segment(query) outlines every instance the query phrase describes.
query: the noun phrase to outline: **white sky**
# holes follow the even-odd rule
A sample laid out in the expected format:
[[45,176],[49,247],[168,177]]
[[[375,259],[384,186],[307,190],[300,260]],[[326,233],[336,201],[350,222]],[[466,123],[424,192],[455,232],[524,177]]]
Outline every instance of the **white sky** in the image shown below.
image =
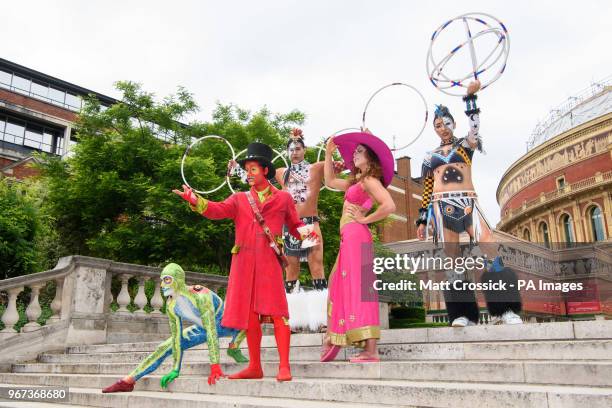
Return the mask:
[[[447,1],[425,2],[403,1],[314,0],[218,1],[57,1],[19,1],[5,2],[1,7],[1,57],[110,96],[119,97],[112,84],[117,80],[134,80],[161,97],[174,92],[179,84],[193,93],[201,108],[197,119],[208,120],[217,100],[256,111],[266,104],[274,113],[302,109],[308,116],[303,130],[310,144],[344,127],[359,126],[363,108],[370,95],[379,87],[392,82],[406,82],[418,88],[427,99],[431,116],[434,102],[448,105],[459,124],[457,135],[464,135],[468,127],[461,100],[441,93],[429,83],[424,63],[433,30],[450,18],[475,10],[501,18],[511,34],[509,65],[500,80],[480,94],[481,128],[487,154],[476,156],[473,169],[476,187],[489,220],[496,224],[500,215],[494,192],[504,171],[525,152],[525,144],[538,120],[577,91],[612,73],[612,4],[608,1]],[[397,135],[413,135],[422,125],[423,109],[413,95],[396,90],[378,98],[368,113],[368,125],[375,134],[382,129]],[[423,154],[438,144],[430,120],[422,137],[412,146],[399,154],[411,156],[413,177],[419,176]],[[409,107],[404,115],[397,113],[396,101]]]

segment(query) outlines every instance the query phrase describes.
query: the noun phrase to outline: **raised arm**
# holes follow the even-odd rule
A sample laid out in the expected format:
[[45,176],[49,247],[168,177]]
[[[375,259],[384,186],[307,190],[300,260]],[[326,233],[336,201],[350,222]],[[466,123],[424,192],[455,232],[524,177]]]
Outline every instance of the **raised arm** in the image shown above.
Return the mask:
[[463,97],[463,101],[466,103],[466,109],[465,113],[469,120],[469,125],[470,129],[466,138],[465,139],[469,148],[476,150],[482,151],[482,141],[479,135],[480,123],[479,116],[480,110],[476,105],[477,96],[476,93],[480,88],[480,81],[474,81],[469,84],[466,96]]
[[284,188],[284,177],[285,173],[287,170],[287,168],[278,168],[277,170],[276,168],[275,178],[278,183],[281,187],[282,188]]
[[333,154],[337,147],[333,140],[333,137],[330,137],[327,142],[326,148],[324,169],[324,173],[325,185],[329,187],[334,188],[338,190],[346,191],[350,185],[349,181],[338,178],[334,169]]

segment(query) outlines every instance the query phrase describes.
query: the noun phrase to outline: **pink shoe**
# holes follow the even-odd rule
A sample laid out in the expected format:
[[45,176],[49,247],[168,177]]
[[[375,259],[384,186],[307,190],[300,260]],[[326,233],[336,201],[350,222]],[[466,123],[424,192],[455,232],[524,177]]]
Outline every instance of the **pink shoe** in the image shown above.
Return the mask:
[[379,363],[381,359],[377,358],[369,358],[355,357],[350,359],[349,358],[349,362],[354,363]]
[[329,362],[334,360],[340,350],[340,346],[334,345],[332,345],[324,351],[320,359],[321,362]]

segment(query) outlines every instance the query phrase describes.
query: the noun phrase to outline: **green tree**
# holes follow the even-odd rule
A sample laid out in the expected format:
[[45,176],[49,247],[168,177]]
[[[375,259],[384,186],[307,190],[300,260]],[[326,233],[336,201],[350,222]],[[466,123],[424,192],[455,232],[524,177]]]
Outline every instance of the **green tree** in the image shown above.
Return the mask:
[[26,196],[24,187],[21,183],[5,178],[0,180],[0,279],[6,279],[34,272],[39,265],[39,259],[35,243],[38,236],[41,232],[41,225],[40,216],[34,202]]
[[[146,265],[159,265],[172,261],[183,265],[186,269],[222,273],[229,271],[230,253],[234,238],[234,227],[231,221],[212,222],[191,212],[183,201],[170,191],[182,184],[180,169],[181,159],[188,143],[198,137],[213,134],[224,136],[239,152],[252,141],[261,141],[283,151],[290,128],[303,123],[304,115],[298,111],[274,115],[266,107],[254,113],[229,105],[217,105],[210,123],[192,122],[187,125],[180,124],[196,113],[198,108],[191,94],[180,88],[176,95],[158,101],[137,84],[129,82],[118,82],[117,87],[123,94],[120,102],[105,109],[93,99],[87,101],[77,123],[77,142],[72,157],[65,160],[54,158],[46,159],[41,167],[48,188],[45,211],[54,221],[68,253],[81,254]],[[222,182],[230,155],[224,143],[206,143],[192,150],[186,163],[186,177],[195,188],[208,189]],[[324,215],[334,220],[333,235],[338,236],[337,225],[342,196],[334,192],[321,207],[331,206]],[[231,194],[226,187],[206,197],[219,202]],[[338,248],[331,238],[326,247],[326,255]],[[335,253],[327,256],[333,264]]]

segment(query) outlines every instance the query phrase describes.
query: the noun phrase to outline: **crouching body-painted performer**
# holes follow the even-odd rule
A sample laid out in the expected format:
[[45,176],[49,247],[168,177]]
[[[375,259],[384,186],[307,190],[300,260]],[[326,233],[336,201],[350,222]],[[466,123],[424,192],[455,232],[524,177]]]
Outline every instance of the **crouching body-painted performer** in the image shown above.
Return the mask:
[[[168,384],[179,376],[184,351],[188,349],[204,343],[208,343],[209,357],[211,365],[211,372],[207,382],[212,385],[223,374],[219,365],[220,357],[218,337],[232,337],[227,353],[231,357],[238,363],[248,362],[238,347],[244,338],[244,331],[226,328],[220,324],[224,309],[223,301],[217,294],[200,285],[190,286],[185,286],[185,273],[179,265],[172,263],[165,267],[161,273],[161,290],[168,299],[166,306],[172,336],[158,346],[154,352],[148,356],[131,372],[127,376],[110,386],[103,389],[102,393],[123,392],[133,391],[135,382],[156,370],[166,358],[172,355],[174,361],[173,370],[161,378],[161,387],[166,388]],[[189,322],[192,326],[184,328]]]
[[[480,109],[476,107],[476,93],[480,88],[480,84],[477,80],[469,85],[467,95],[463,98],[466,103],[466,114],[469,119],[470,129],[466,138],[456,138],[453,134],[456,125],[454,119],[446,107],[439,105],[436,110],[434,120],[434,128],[441,140],[440,147],[426,154],[422,169],[422,178],[424,189],[422,196],[422,205],[417,223],[418,229],[417,234],[420,239],[425,239],[431,225],[434,235],[434,242],[442,242],[447,256],[455,257],[459,256],[459,233],[468,232],[471,243],[478,242],[483,252],[492,261],[486,272],[482,276],[481,281],[506,282],[508,290],[504,291],[484,291],[489,313],[496,319],[496,323],[520,324],[521,300],[515,273],[502,265],[490,227],[479,206],[473,184],[471,167],[474,150],[482,151],[482,142],[479,132],[480,123],[479,118]],[[452,289],[444,292],[449,321],[454,328],[479,323],[479,311],[474,291],[461,289],[462,284],[454,284],[455,281],[466,282],[466,277],[454,271],[447,271],[449,281],[453,282]]]
[[247,180],[251,188],[248,192],[235,193],[222,202],[212,202],[196,195],[187,186],[183,186],[183,191],[174,191],[191,204],[192,209],[208,219],[230,219],[234,220],[236,232],[227,292],[225,310],[222,321],[223,326],[247,331],[247,340],[250,362],[247,368],[236,374],[228,376],[232,379],[250,379],[263,377],[260,354],[262,333],[261,326],[262,318],[271,318],[280,359],[279,369],[277,377],[277,381],[288,381],[292,378],[289,364],[290,332],[288,324],[288,309],[283,280],[283,274],[279,256],[277,255],[278,243],[282,241],[282,227],[286,224],[292,236],[301,237],[297,229],[305,225],[299,219],[291,195],[272,186],[269,181],[276,175],[272,159],[272,151],[269,146],[261,143],[251,143],[247,148],[247,157],[238,163],[247,171]]

